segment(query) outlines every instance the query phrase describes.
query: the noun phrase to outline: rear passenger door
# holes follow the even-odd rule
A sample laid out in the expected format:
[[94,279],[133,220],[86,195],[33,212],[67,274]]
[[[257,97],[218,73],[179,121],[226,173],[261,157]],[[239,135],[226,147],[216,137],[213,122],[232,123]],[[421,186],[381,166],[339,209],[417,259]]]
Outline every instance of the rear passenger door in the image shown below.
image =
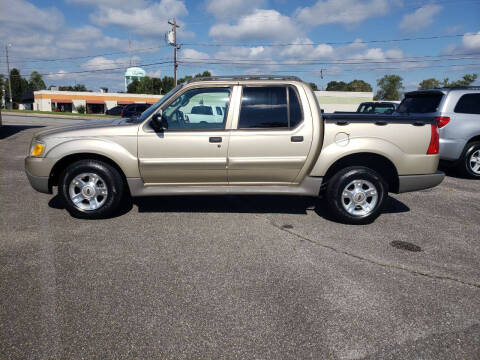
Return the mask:
[[305,163],[312,141],[312,132],[310,126],[306,126],[304,119],[305,110],[302,106],[298,90],[294,85],[282,86],[253,86],[243,85],[239,113],[232,128],[228,153],[228,179],[230,184],[290,184],[294,181]]
[[470,94],[465,94],[460,97],[454,109],[454,118],[456,127],[455,131],[458,135],[458,137],[467,141],[473,137],[480,135],[480,93],[468,93]]

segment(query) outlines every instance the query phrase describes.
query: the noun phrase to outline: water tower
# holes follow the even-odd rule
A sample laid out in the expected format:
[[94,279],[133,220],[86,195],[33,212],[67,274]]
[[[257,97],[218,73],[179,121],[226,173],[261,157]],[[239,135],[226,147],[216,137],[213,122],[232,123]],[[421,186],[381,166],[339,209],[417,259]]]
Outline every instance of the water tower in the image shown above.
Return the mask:
[[139,81],[142,77],[146,76],[146,72],[142,68],[136,67],[131,67],[126,70],[125,75],[125,92],[127,92],[128,85],[133,81],[135,80],[135,79]]

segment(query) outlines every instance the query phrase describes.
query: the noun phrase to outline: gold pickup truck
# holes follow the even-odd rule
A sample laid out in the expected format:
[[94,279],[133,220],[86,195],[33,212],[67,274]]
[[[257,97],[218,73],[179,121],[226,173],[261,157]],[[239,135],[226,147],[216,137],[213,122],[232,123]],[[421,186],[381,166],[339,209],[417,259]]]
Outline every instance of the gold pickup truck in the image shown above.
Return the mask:
[[[437,125],[433,119],[371,114],[322,114],[315,96],[309,85],[294,77],[257,76],[196,78],[175,88],[137,118],[108,120],[48,129],[35,134],[25,161],[26,173],[33,188],[43,193],[51,193],[55,185],[72,216],[84,218],[101,218],[110,216],[117,210],[124,196],[223,194],[279,194],[324,197],[338,220],[346,223],[361,224],[373,221],[380,213],[389,192],[398,193],[435,187],[443,180],[444,174],[437,171],[439,143]],[[201,120],[191,121],[192,113],[202,113]]]

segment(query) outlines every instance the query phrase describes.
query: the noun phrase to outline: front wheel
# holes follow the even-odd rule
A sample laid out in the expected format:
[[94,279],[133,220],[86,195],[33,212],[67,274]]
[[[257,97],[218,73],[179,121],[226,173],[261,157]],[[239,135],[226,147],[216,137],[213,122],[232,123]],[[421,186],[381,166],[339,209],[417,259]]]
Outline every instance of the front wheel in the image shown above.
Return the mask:
[[327,200],[335,218],[344,223],[351,224],[365,224],[370,223],[378,217],[381,211],[388,193],[387,186],[385,182],[379,174],[373,170],[365,167],[349,167],[338,171],[329,181],[327,186],[326,195]]
[[122,177],[116,169],[107,163],[95,160],[81,160],[69,165],[61,175],[59,186],[59,193],[62,197],[68,211],[75,217],[89,219],[94,219],[105,218],[111,215],[119,208],[124,192],[124,187]]

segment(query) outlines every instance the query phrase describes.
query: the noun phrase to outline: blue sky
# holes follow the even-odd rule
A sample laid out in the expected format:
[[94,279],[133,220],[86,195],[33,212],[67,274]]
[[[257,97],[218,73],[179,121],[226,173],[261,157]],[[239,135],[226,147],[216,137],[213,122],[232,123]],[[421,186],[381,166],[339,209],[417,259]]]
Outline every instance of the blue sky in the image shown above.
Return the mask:
[[[123,90],[123,69],[131,64],[140,65],[152,76],[173,76],[173,48],[165,43],[165,33],[169,30],[168,20],[175,17],[180,25],[177,41],[182,44],[179,53],[179,77],[207,70],[217,74],[245,74],[258,73],[291,74],[324,87],[330,81],[361,79],[375,86],[376,80],[386,74],[397,74],[403,77],[406,90],[414,89],[421,80],[432,77],[456,79],[467,73],[480,73],[480,0],[435,0],[430,1],[408,0],[321,0],[299,1],[275,0],[203,0],[195,1],[173,0],[76,0],[54,1],[0,0],[0,44],[10,43],[9,51],[11,66],[19,68],[22,74],[29,75],[34,69],[43,74],[47,84],[64,85],[83,83],[93,90],[106,86],[112,91]],[[5,54],[2,48],[0,60],[0,73],[6,73]],[[398,39],[418,39],[404,42]]]

